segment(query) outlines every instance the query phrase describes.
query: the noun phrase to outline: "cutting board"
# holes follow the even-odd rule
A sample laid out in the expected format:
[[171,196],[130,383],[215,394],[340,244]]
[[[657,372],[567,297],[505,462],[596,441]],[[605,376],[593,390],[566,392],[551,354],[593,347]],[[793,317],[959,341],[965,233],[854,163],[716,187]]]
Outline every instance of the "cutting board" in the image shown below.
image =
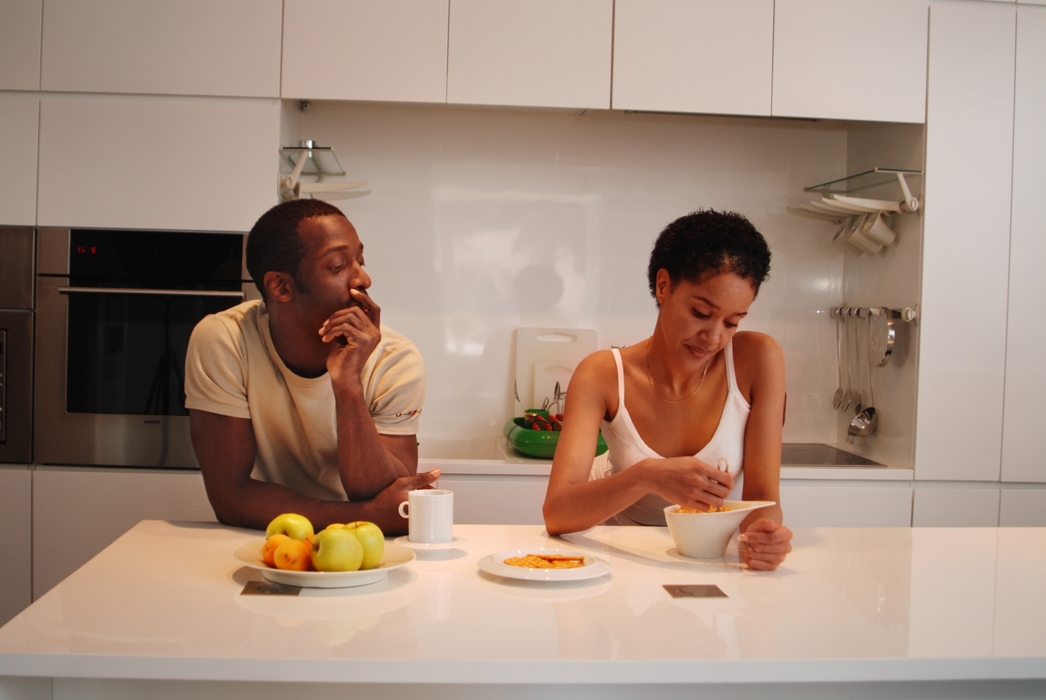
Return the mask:
[[597,331],[589,329],[518,328],[516,339],[516,366],[515,375],[517,403],[516,408],[517,416],[526,408],[541,408],[545,398],[550,402],[554,399],[555,386],[558,381],[562,393],[566,392],[573,371],[582,359],[597,349]]

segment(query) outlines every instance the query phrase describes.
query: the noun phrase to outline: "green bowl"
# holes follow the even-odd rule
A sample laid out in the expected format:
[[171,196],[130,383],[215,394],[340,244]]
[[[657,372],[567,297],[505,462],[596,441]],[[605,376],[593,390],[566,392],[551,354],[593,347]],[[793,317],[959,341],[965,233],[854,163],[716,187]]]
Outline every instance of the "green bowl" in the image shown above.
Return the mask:
[[[516,417],[509,420],[505,425],[503,432],[512,447],[522,453],[529,456],[546,459],[551,459],[554,455],[560,432],[556,431],[549,431],[535,430],[525,427],[524,417]],[[596,455],[604,454],[608,448],[601,434],[599,434],[597,444]],[[528,411],[547,415],[547,412],[533,409]]]

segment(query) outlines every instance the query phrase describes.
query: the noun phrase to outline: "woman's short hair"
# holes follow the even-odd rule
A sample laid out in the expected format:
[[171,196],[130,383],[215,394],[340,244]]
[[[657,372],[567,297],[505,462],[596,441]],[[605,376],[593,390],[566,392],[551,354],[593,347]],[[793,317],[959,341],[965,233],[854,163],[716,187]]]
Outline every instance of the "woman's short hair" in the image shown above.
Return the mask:
[[263,298],[267,299],[264,283],[264,274],[272,270],[290,274],[299,290],[306,292],[300,276],[300,266],[307,250],[298,232],[299,225],[306,219],[329,216],[344,216],[343,212],[336,207],[322,200],[302,199],[288,201],[275,206],[262,215],[249,232],[246,250],[247,269]]
[[759,287],[769,276],[771,254],[765,239],[743,215],[735,212],[719,212],[709,209],[702,209],[681,217],[669,224],[658,236],[651,254],[648,269],[648,280],[651,293],[656,300],[656,280],[659,269],[665,269],[674,286],[683,280],[697,284],[710,276],[730,271],[751,283],[754,291],[758,293]]

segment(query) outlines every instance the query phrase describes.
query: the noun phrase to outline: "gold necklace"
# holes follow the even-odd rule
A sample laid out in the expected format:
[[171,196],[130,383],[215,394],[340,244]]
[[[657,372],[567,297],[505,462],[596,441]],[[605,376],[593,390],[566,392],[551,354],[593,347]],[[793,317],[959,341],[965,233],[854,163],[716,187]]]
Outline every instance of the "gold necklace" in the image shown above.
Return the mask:
[[673,400],[666,399],[660,396],[657,391],[650,372],[649,361],[649,351],[650,337],[646,340],[644,357],[645,361],[648,380],[655,396],[664,402],[673,404],[686,401],[693,397],[700,389],[706,377],[711,358],[710,356],[706,361],[699,384],[691,394],[683,399]]

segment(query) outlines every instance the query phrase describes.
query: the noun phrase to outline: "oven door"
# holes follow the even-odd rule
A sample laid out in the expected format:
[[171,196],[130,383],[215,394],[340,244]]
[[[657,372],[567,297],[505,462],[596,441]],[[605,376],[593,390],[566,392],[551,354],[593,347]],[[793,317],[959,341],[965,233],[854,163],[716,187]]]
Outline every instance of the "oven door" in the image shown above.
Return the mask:
[[67,277],[37,277],[36,399],[35,404],[35,461],[45,464],[196,468],[184,399],[184,361],[189,336],[199,319],[242,302],[243,292],[71,287]]

